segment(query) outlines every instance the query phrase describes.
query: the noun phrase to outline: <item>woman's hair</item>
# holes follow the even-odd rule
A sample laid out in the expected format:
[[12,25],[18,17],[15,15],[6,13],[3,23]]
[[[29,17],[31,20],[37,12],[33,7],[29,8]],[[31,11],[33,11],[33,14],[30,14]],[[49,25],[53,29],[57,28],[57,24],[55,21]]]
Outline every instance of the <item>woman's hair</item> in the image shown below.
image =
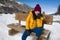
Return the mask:
[[35,21],[38,17],[38,19],[42,17],[42,14],[40,13],[36,16],[35,12],[33,11],[32,10],[33,18]]

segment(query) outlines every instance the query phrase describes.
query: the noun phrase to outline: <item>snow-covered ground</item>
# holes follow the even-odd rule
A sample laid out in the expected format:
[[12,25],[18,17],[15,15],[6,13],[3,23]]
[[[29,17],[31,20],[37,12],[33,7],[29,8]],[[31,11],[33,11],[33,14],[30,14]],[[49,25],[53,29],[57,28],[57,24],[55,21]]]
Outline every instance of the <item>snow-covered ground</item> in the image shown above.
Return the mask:
[[54,17],[53,21],[60,21],[60,15],[53,15],[53,19]]
[[[19,23],[17,22],[19,21],[15,20],[14,16],[15,18],[15,14],[0,14],[0,40],[21,40],[22,34],[24,33],[19,33],[13,36],[9,36],[8,34],[8,30],[11,29],[7,27],[7,24],[15,23]],[[55,22],[54,21],[52,25],[47,25],[45,24],[44,28],[51,31],[51,32],[49,40],[60,40],[60,23]],[[30,36],[26,39],[28,40],[32,40],[33,38],[33,36]]]

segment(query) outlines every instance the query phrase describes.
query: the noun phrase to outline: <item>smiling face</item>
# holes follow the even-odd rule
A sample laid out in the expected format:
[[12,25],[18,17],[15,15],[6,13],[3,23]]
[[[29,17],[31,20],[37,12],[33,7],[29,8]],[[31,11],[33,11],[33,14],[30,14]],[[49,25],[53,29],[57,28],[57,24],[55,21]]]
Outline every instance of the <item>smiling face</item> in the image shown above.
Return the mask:
[[39,11],[35,11],[36,16],[39,14],[41,13]]

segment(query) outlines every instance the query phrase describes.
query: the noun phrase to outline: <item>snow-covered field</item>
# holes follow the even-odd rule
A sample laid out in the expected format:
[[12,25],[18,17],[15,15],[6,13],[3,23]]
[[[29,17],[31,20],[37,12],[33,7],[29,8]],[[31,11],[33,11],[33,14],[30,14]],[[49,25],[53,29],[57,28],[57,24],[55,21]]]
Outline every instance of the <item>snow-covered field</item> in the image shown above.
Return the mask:
[[60,15],[53,15],[53,19],[54,17],[53,21],[60,21]]
[[[7,24],[15,23],[19,23],[17,22],[19,21],[15,20],[14,16],[15,18],[15,14],[0,14],[0,40],[21,40],[22,34],[24,33],[19,33],[13,36],[9,36],[8,33],[9,27],[8,29]],[[51,32],[49,40],[60,40],[60,23],[55,22],[54,21],[52,25],[47,25],[45,24],[44,28],[51,31]],[[30,36],[26,39],[28,40],[32,40],[33,38],[33,36]],[[54,18],[54,20],[55,20],[55,19]]]

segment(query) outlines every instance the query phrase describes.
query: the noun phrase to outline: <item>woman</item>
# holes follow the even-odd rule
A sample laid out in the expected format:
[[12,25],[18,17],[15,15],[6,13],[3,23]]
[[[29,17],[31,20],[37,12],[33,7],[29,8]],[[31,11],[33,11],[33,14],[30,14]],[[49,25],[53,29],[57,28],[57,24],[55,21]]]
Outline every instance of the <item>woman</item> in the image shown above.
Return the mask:
[[28,16],[26,20],[26,29],[23,34],[22,39],[22,40],[26,40],[27,36],[29,36],[31,32],[32,32],[36,33],[37,39],[38,40],[38,37],[42,34],[43,28],[43,21],[44,19],[41,13],[41,8],[38,3],[35,8],[33,9],[35,10],[30,11]]

